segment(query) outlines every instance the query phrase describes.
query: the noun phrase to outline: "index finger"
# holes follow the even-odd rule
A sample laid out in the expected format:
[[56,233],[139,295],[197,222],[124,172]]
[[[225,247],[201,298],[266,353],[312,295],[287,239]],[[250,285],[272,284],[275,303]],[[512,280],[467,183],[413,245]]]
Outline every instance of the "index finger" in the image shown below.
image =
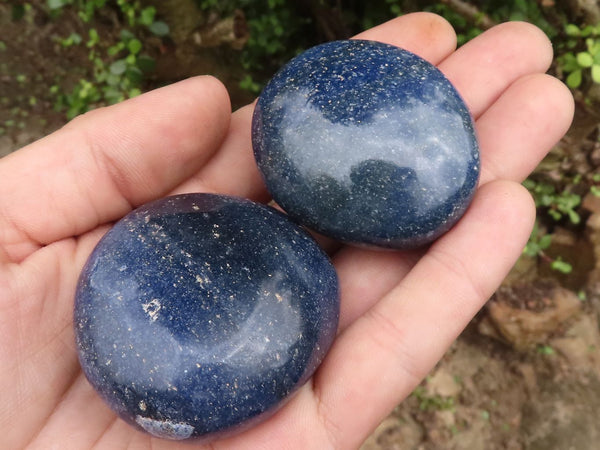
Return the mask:
[[60,130],[0,160],[0,247],[11,261],[20,261],[41,246],[66,237],[83,233],[101,224],[117,219],[134,207],[166,193],[199,169],[213,154],[221,142],[228,128],[230,113],[228,95],[222,84],[212,77],[197,77],[163,88],[114,106],[100,109],[77,118]]

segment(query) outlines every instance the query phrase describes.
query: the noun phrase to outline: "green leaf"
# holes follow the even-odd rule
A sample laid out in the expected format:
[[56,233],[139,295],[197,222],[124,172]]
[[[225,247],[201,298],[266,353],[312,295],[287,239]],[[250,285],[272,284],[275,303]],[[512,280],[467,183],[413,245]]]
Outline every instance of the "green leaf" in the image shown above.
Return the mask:
[[99,35],[96,29],[93,28],[88,31],[89,39],[87,43],[87,48],[91,48],[97,44],[100,40]]
[[22,19],[25,15],[26,11],[25,9],[25,5],[19,4],[12,6],[11,17],[12,21],[18,21]]
[[586,68],[588,68],[592,66],[594,62],[592,55],[586,52],[581,52],[577,54],[577,61],[580,66]]
[[575,225],[580,223],[581,221],[581,219],[578,213],[572,210],[569,210],[568,213],[569,218],[572,223],[575,224]]
[[154,34],[158,36],[164,36],[168,35],[170,31],[169,27],[165,22],[159,21],[155,21],[148,27],[150,31]]
[[567,262],[563,261],[563,260],[559,258],[557,259],[551,263],[551,267],[554,271],[555,270],[564,274],[568,274],[572,272],[572,265]]
[[540,249],[546,249],[551,245],[552,237],[550,234],[548,234],[541,237],[538,243]]
[[580,70],[575,70],[567,77],[566,82],[568,86],[572,89],[576,89],[577,88],[581,85],[582,79],[582,71]]
[[137,59],[137,66],[141,71],[146,72],[150,72],[154,70],[156,65],[156,61],[151,57],[147,55],[139,55]]
[[562,214],[560,212],[550,209],[552,210],[548,210],[548,215],[550,215],[553,219],[557,221],[561,219],[562,218]]
[[124,43],[122,42],[118,42],[118,43],[114,45],[109,47],[107,50],[107,54],[110,56],[114,56],[118,54],[124,47]]
[[587,52],[594,57],[594,56],[598,56],[598,52],[600,52],[600,42],[598,39],[590,38],[589,38],[585,41],[587,49]]
[[120,33],[120,39],[123,41],[127,42],[135,38],[135,35],[130,31],[126,29],[122,29]]
[[536,182],[528,178],[527,178],[522,183],[524,187],[530,191],[531,191],[535,188],[536,184]]
[[600,41],[596,40],[595,40],[590,43],[588,43],[588,52],[594,59],[594,61],[598,61],[598,59],[600,56]]
[[551,347],[547,345],[543,345],[543,346],[538,347],[537,352],[544,355],[553,355],[556,353],[554,349]]
[[524,254],[530,257],[534,257],[537,256],[540,251],[540,249],[538,245],[532,242],[528,242],[523,250]]
[[127,65],[126,60],[122,59],[114,62],[110,65],[109,70],[111,74],[115,75],[119,75],[123,74],[126,70],[127,69]]
[[572,24],[567,24],[565,28],[565,31],[567,35],[573,37],[577,37],[579,36],[581,32],[580,28],[576,25]]
[[136,54],[141,50],[142,46],[142,44],[140,40],[136,39],[132,39],[128,44],[128,48],[131,53],[135,55]]
[[136,85],[142,82],[143,78],[143,74],[140,69],[134,66],[135,67],[129,67],[126,72],[126,75],[129,80],[132,83]]
[[560,57],[559,60],[558,60],[560,64],[565,72],[573,72],[574,70],[578,70],[580,67],[574,54],[570,52],[569,52]]
[[50,10],[54,10],[62,8],[66,3],[64,0],[47,0],[47,5]]
[[154,7],[150,6],[150,7],[145,8],[141,11],[139,19],[140,24],[147,26],[149,26],[154,22],[154,18],[156,13],[156,9]]
[[257,94],[261,92],[262,86],[258,83],[253,80],[252,76],[248,74],[241,80],[239,84],[240,88],[248,91],[256,95]]
[[123,99],[123,95],[122,94],[119,90],[112,87],[111,87],[104,89],[104,97],[106,101],[110,104],[112,104],[117,103]]
[[120,82],[121,78],[119,75],[109,74],[106,78],[106,84],[109,86],[118,86]]
[[77,104],[75,105],[71,106],[66,113],[66,116],[68,120],[72,119],[83,112],[84,108],[84,107]]
[[596,64],[592,66],[591,71],[591,75],[594,82],[600,84],[600,65]]
[[588,25],[581,29],[580,36],[586,38],[594,34],[595,32],[595,27],[590,25]]
[[600,197],[600,187],[596,186],[591,186],[590,188],[590,192],[596,197]]
[[59,42],[65,47],[68,47],[73,45],[77,45],[81,43],[82,41],[82,36],[75,32],[73,32],[66,38]]

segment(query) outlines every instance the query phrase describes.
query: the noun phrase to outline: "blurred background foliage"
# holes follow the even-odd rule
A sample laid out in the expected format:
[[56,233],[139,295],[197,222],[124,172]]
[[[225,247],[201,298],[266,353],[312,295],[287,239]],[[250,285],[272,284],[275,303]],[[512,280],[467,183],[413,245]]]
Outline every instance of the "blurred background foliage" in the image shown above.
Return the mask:
[[[9,8],[12,22],[37,20],[52,21],[59,25],[77,19],[81,22],[64,28],[78,28],[62,36],[53,36],[54,42],[65,48],[78,46],[90,48],[88,56],[93,77],[87,77],[92,86],[82,83],[77,89],[92,104],[117,102],[156,84],[154,56],[146,47],[163,54],[173,50],[170,46],[195,45],[197,55],[207,48],[218,48],[227,69],[242,74],[238,83],[244,90],[257,94],[268,78],[284,63],[302,50],[327,40],[344,39],[396,16],[415,11],[430,11],[444,16],[455,28],[461,45],[497,23],[512,20],[524,20],[539,26],[553,41],[557,56],[554,71],[574,89],[588,90],[592,84],[600,84],[600,5],[586,0],[441,0],[378,0],[367,2],[355,0],[190,0],[42,0],[27,2],[2,0]],[[107,24],[120,29],[119,33],[98,33],[98,29]],[[69,112],[69,118],[87,108],[84,103]],[[69,100],[63,99],[63,106],[68,110]]]

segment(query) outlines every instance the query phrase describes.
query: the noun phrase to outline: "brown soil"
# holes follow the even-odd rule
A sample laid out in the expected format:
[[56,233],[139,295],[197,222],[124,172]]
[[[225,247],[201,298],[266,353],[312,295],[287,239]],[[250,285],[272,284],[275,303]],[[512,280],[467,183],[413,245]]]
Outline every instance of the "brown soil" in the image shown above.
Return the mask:
[[0,5],[0,38],[4,44],[0,50],[0,157],[58,128],[65,120],[63,115],[53,110],[53,99],[49,89],[55,82],[56,77],[64,76],[74,62],[63,60],[51,40],[57,33],[56,25],[47,22],[45,15],[36,10],[32,11],[21,21],[11,21],[11,6],[4,3]]

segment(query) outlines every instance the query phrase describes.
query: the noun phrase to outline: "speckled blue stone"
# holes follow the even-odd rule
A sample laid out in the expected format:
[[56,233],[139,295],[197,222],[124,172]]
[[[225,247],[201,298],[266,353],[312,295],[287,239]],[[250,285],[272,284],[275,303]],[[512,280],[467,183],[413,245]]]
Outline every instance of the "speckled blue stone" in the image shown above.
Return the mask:
[[349,40],[326,43],[308,50],[292,60],[277,73],[260,95],[253,117],[252,136],[255,158],[273,198],[297,221],[335,239],[361,245],[401,249],[421,246],[429,243],[450,229],[464,213],[472,199],[479,177],[479,150],[471,115],[457,91],[438,69],[418,56],[397,47],[373,41]]
[[205,194],[190,194],[170,197],[138,208],[118,222],[100,241],[83,269],[77,288],[74,315],[75,332],[81,365],[89,381],[113,410],[132,425],[157,437],[173,439],[213,438],[239,431],[268,417],[313,374],[334,339],[338,322],[339,300],[337,276],[328,258],[309,235],[284,215],[269,207],[237,198]]

